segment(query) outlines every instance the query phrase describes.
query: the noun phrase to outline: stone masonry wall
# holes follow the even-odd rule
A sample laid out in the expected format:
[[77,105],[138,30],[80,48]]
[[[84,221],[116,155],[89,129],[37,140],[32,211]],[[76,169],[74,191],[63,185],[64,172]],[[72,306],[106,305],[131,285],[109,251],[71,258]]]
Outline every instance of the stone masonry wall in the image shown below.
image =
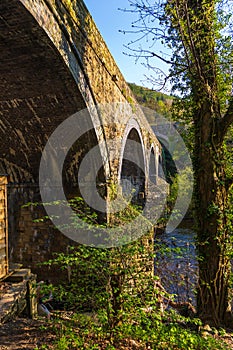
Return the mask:
[[[157,140],[115,62],[84,3],[82,0],[1,0],[0,9],[5,22],[0,22],[0,28],[4,39],[0,46],[0,59],[2,65],[0,69],[0,86],[2,93],[0,100],[0,136],[3,141],[0,146],[0,171],[7,171],[10,176],[9,192],[10,258],[29,267],[42,278],[48,277],[46,269],[37,264],[49,259],[55,251],[64,251],[72,242],[52,226],[50,222],[43,223],[37,220],[39,216],[44,214],[42,209],[33,206],[21,207],[24,203],[39,201],[38,178],[38,170],[41,154],[47,140],[58,125],[72,114],[86,107],[89,108],[98,103],[125,103],[129,106],[113,117],[106,110],[97,115],[103,120],[103,127],[99,127],[95,119],[91,116],[97,142],[108,141],[117,137],[117,141],[109,146],[108,154],[112,177],[117,181],[119,177],[121,158],[128,133],[135,125],[142,137],[142,148],[149,151],[152,144],[159,149]],[[88,151],[88,146],[92,147],[96,141],[85,139],[80,147]],[[50,270],[50,276],[59,276],[60,272]],[[150,159],[146,156],[145,165],[147,170]]]

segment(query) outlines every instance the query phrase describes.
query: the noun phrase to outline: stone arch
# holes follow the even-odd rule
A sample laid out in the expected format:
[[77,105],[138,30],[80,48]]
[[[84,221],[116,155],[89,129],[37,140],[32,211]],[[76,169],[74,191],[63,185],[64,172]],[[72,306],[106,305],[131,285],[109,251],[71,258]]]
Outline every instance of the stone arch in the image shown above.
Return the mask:
[[[0,83],[1,90],[0,109],[1,118],[0,135],[3,141],[0,150],[1,172],[10,173],[13,182],[26,181],[37,181],[39,158],[46,142],[51,134],[61,122],[73,114],[86,108],[90,111],[87,120],[88,128],[93,130],[85,138],[89,140],[95,139],[94,144],[99,144],[101,156],[105,161],[104,166],[109,173],[108,154],[105,141],[105,136],[98,113],[94,94],[82,66],[82,62],[75,47],[56,13],[56,7],[52,9],[44,1],[36,0],[32,4],[31,0],[12,0],[9,7],[9,1],[3,0],[0,5],[0,11],[8,25],[1,29],[1,34],[3,38],[0,56],[1,64],[5,69],[1,72]],[[9,145],[9,149],[4,149],[4,145]],[[11,56],[11,62],[9,65],[9,56]]]
[[139,204],[143,204],[145,199],[146,187],[146,166],[145,151],[142,137],[140,129],[138,123],[133,119],[131,119],[126,127],[123,139],[122,145],[120,162],[119,171],[119,181],[121,185],[123,195],[132,196],[132,202]]
[[[38,168],[42,151],[49,137],[60,123],[76,112],[88,108],[89,114],[85,121],[90,130],[74,144],[67,157],[66,174],[73,176],[71,181],[67,180],[67,194],[71,193],[70,185],[76,185],[77,166],[91,147],[98,145],[105,172],[103,181],[111,175],[116,179],[122,167],[123,155],[130,141],[138,140],[141,163],[141,169],[148,169],[148,155],[145,148],[154,138],[143,115],[138,111],[136,102],[97,31],[91,17],[82,1],[55,0],[51,1],[41,0],[0,0],[0,10],[4,23],[1,27],[0,57],[2,68],[0,79],[1,96],[0,101],[0,172],[9,173],[11,177],[10,192],[10,221],[11,252],[20,251],[20,260],[14,259],[34,268],[34,272],[41,274],[41,268],[36,272],[35,265],[42,260],[48,260],[53,249],[60,250],[70,243],[57,233],[54,236],[53,227],[33,224],[32,219],[39,218],[33,207],[23,209],[25,213],[19,212],[19,205],[28,202],[33,202],[39,193],[37,183]],[[130,105],[135,119],[130,121],[125,128],[126,121],[129,117],[122,113],[122,120],[114,119],[112,128],[102,127],[101,120],[106,121],[96,108],[96,102],[129,101],[129,96],[131,101]],[[114,152],[106,147],[106,136],[111,139],[114,132],[122,138],[122,149],[113,143]],[[145,188],[145,174],[145,170],[142,183]],[[15,211],[15,202],[18,202],[18,207]]]
[[120,176],[122,165],[123,155],[128,137],[129,134],[132,129],[135,129],[137,132],[139,140],[139,142],[142,146],[143,158],[144,164],[146,167],[146,154],[143,140],[142,133],[141,129],[138,122],[133,118],[131,118],[125,127],[124,133],[123,133],[121,146],[120,155],[119,165],[118,178],[120,181]]
[[154,145],[152,145],[151,148],[149,158],[149,163],[148,176],[151,183],[156,185],[157,183],[157,179],[158,175],[157,170],[157,158],[156,151],[154,149]]
[[159,154],[158,159],[158,175],[159,177],[164,179],[165,178],[164,169],[163,159],[162,154]]
[[[0,172],[9,174],[9,234],[10,258],[14,261],[23,263],[26,267],[32,267],[34,272],[41,274],[37,264],[50,258],[53,251],[60,251],[71,242],[47,223],[35,224],[34,219],[44,215],[43,209],[39,207],[41,214],[34,207],[22,208],[22,204],[40,201],[40,197],[38,185],[39,166],[42,152],[47,141],[55,129],[65,120],[75,113],[88,108],[87,117],[85,121],[88,131],[83,134],[68,153],[64,167],[65,192],[67,196],[76,195],[78,165],[92,147],[99,145],[99,157],[106,160],[104,166],[108,167],[108,157],[105,144],[105,138],[100,119],[95,107],[95,99],[87,78],[84,73],[77,53],[51,10],[46,5],[44,1],[36,0],[32,2],[28,0],[2,0],[0,4],[0,11],[6,23],[1,28],[0,58],[2,67],[0,78],[0,88],[1,92],[0,103]],[[98,174],[100,180],[105,181],[105,169],[101,169]]]

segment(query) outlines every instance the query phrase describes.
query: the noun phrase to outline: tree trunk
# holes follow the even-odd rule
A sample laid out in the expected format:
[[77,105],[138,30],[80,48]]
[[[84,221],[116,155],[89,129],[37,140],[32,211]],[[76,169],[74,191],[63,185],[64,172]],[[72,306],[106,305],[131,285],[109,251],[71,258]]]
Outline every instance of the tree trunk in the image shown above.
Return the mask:
[[197,308],[199,316],[203,321],[214,326],[219,326],[229,323],[231,309],[230,305],[229,284],[231,271],[229,254],[230,238],[227,213],[228,209],[228,195],[227,191],[225,173],[224,150],[222,145],[215,141],[214,134],[214,119],[207,115],[202,115],[196,128],[195,143],[195,150],[196,150],[194,167],[195,177],[196,210],[197,226],[197,247],[199,259],[199,280],[197,298]]

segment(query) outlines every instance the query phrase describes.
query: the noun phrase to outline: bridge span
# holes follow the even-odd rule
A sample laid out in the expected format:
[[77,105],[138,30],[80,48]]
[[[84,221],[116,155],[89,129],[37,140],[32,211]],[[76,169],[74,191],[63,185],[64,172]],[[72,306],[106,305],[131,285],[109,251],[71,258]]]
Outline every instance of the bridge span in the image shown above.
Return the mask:
[[[98,171],[97,181],[100,187],[104,186],[105,195],[108,199],[108,183],[121,184],[126,178],[130,181],[138,197],[143,198],[147,196],[149,180],[158,181],[159,158],[161,154],[161,147],[116,64],[85,5],[82,0],[1,0],[0,5],[0,140],[0,173],[8,175],[8,202],[10,259],[35,268],[38,262],[48,259],[53,251],[61,251],[69,242],[68,238],[55,231],[52,224],[46,226],[39,222],[32,222],[39,216],[33,207],[23,208],[22,204],[39,200],[39,168],[43,150],[54,131],[74,114],[79,117],[85,109],[85,118],[77,131],[78,138],[68,152],[64,166],[63,182],[68,197],[78,193],[78,175],[79,167],[86,155],[95,147],[96,151],[90,162],[90,170],[101,160],[102,166]],[[129,153],[135,160],[136,165],[124,156]],[[134,148],[131,141],[136,142],[138,146]],[[87,170],[85,176],[87,180],[89,175]]]

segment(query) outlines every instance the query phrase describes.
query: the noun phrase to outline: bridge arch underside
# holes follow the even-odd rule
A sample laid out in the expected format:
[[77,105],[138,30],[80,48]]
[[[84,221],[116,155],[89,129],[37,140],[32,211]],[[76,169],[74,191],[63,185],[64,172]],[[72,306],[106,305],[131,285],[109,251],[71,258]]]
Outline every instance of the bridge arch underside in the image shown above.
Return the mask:
[[157,170],[156,157],[155,153],[154,148],[151,148],[150,156],[149,161],[149,180],[151,183],[156,185],[157,183],[157,175],[158,177]]
[[124,150],[121,168],[120,175],[120,181],[122,189],[122,194],[126,197],[132,197],[131,202],[135,204],[139,204],[143,206],[145,199],[145,195],[146,191],[145,188],[146,184],[145,177],[146,176],[145,163],[142,141],[138,131],[136,128],[132,128],[127,137],[125,145]]
[[[39,261],[43,261],[51,257],[51,250],[54,250],[53,244],[56,240],[56,250],[62,250],[67,243],[64,236],[60,237],[50,226],[32,224],[32,220],[39,216],[32,209],[22,209],[21,205],[28,201],[36,201],[40,199],[38,185],[39,168],[42,152],[48,139],[56,128],[66,119],[73,114],[87,107],[75,81],[68,67],[47,35],[21,3],[15,0],[0,0],[0,31],[1,35],[0,46],[0,140],[0,173],[9,174],[9,221],[10,251],[13,261],[22,262],[27,266],[35,266]],[[96,133],[91,117],[88,113],[85,128],[88,132],[82,133],[84,125],[80,125],[81,135],[67,155],[63,170],[63,179],[66,196],[70,196],[79,192],[77,181],[78,169],[79,165],[89,150],[98,145]],[[99,150],[92,159],[93,163],[88,165],[92,169],[99,166],[101,155]],[[99,182],[105,182],[104,168],[100,168],[97,173]],[[88,168],[86,176],[88,177]]]
[[[1,91],[0,102],[0,172],[9,174],[11,182],[38,182],[38,170],[42,152],[47,141],[54,130],[67,118],[77,112],[87,107],[75,81],[69,69],[47,35],[30,14],[19,1],[13,1],[2,0],[0,6],[1,15],[0,26],[1,33],[0,50],[1,65],[0,70],[0,87]],[[87,152],[98,143],[95,130],[90,116],[86,113],[86,125],[80,125],[80,137],[69,154],[65,166],[64,181],[74,184],[77,178],[77,165]],[[81,133],[83,129],[89,130],[85,134]]]

